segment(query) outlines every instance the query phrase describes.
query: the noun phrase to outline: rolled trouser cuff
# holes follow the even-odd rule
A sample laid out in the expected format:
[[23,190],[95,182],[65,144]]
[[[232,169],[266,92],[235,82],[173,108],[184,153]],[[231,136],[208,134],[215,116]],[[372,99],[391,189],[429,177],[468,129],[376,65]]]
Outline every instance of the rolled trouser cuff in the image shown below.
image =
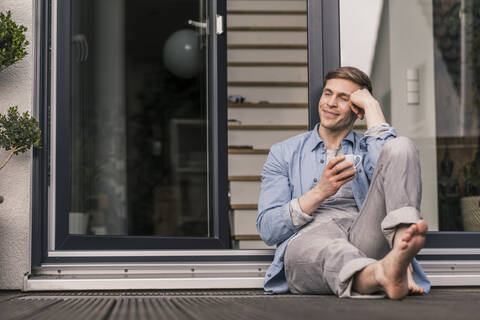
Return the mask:
[[338,276],[339,278],[339,287],[337,293],[340,298],[357,298],[374,299],[383,298],[386,296],[383,294],[368,295],[357,293],[352,291],[354,276],[356,273],[362,270],[367,266],[378,261],[371,258],[358,258],[350,261],[343,266]]
[[384,235],[391,249],[393,246],[393,240],[397,226],[401,224],[410,224],[417,223],[421,218],[420,212],[417,208],[413,207],[403,207],[389,212],[383,220],[381,224],[381,228]]

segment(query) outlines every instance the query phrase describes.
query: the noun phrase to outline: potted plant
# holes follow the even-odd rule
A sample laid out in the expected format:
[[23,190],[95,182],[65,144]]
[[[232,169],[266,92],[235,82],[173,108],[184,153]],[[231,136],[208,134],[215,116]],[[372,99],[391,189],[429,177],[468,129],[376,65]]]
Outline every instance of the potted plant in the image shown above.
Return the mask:
[[464,166],[463,171],[465,178],[463,197],[461,199],[461,207],[464,231],[480,231],[480,151],[477,151],[473,161],[468,165]]
[[[30,116],[28,112],[24,112],[21,116],[18,111],[18,106],[14,106],[9,108],[6,115],[0,113],[0,146],[10,153],[8,156],[0,165],[0,170],[4,167],[13,156],[28,151],[33,146],[41,149],[41,133],[38,121],[34,118]],[[3,197],[0,196],[0,203],[3,202]]]
[[[461,199],[461,208],[464,227],[464,231],[480,231],[480,138],[478,136],[476,152],[473,161],[468,165],[464,166],[463,171],[465,178],[463,197]],[[472,98],[471,105],[476,114],[477,136],[480,131],[480,47],[480,12],[477,10],[480,9],[480,3],[473,1],[464,9],[464,14],[468,17],[465,28],[471,35],[471,47],[466,58],[469,65],[472,79]]]
[[[20,115],[18,111],[18,106],[13,106],[8,109],[7,114],[0,114],[0,146],[9,152],[8,156],[0,165],[0,169],[4,168],[11,158],[15,155],[26,152],[33,146],[40,148],[41,130],[40,132],[38,121],[26,112]],[[27,53],[26,47],[29,45],[24,33],[28,30],[25,26],[16,24],[11,17],[11,11],[4,13],[0,12],[0,71],[2,71],[25,57]],[[0,195],[0,204],[4,198]]]
[[16,24],[11,18],[11,12],[7,10],[7,13],[0,13],[0,71],[2,71],[11,65],[17,62],[26,56],[27,52],[26,48],[29,43],[26,39],[24,33],[27,29],[25,26]]

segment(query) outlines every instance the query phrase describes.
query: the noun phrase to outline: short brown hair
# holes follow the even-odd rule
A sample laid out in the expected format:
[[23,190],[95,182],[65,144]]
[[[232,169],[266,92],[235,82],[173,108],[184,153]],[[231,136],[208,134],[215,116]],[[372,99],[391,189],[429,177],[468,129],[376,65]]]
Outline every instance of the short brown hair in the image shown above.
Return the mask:
[[371,94],[373,92],[371,81],[368,76],[362,71],[357,68],[349,66],[343,66],[345,67],[340,67],[333,70],[329,71],[325,77],[324,85],[329,79],[342,79],[349,80],[357,84],[362,88],[367,88]]

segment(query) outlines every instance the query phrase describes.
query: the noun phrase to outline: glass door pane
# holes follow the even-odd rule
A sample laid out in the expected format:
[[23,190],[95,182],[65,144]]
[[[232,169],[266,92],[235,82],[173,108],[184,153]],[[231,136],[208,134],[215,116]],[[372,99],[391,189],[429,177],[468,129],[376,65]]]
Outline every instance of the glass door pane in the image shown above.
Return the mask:
[[372,79],[375,94],[382,106],[389,122],[396,128],[399,134],[413,138],[420,150],[423,186],[422,213],[432,231],[480,231],[480,59],[480,2],[468,0],[374,0],[370,1],[340,0],[341,64],[357,66],[365,71]]
[[162,1],[140,0],[71,0],[70,99],[70,171],[69,234],[94,235],[185,237],[212,237],[212,218],[209,197],[209,105],[207,99],[207,63],[208,43],[206,35],[206,0],[176,0]]

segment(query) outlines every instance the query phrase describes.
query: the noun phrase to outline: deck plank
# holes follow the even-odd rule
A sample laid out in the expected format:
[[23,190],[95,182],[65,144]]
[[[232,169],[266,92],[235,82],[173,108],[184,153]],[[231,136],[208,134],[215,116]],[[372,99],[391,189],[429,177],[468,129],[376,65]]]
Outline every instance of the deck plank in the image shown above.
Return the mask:
[[404,320],[413,316],[417,319],[475,319],[480,311],[480,288],[434,288],[431,293],[425,296],[412,296],[398,302],[386,299],[340,299],[331,295],[298,295],[294,294],[272,295],[264,295],[262,290],[180,290],[133,292],[82,292],[65,294],[59,293],[24,293],[20,296],[0,303],[2,314],[1,319],[9,320],[36,319],[144,319],[265,319],[383,319],[383,318]]

